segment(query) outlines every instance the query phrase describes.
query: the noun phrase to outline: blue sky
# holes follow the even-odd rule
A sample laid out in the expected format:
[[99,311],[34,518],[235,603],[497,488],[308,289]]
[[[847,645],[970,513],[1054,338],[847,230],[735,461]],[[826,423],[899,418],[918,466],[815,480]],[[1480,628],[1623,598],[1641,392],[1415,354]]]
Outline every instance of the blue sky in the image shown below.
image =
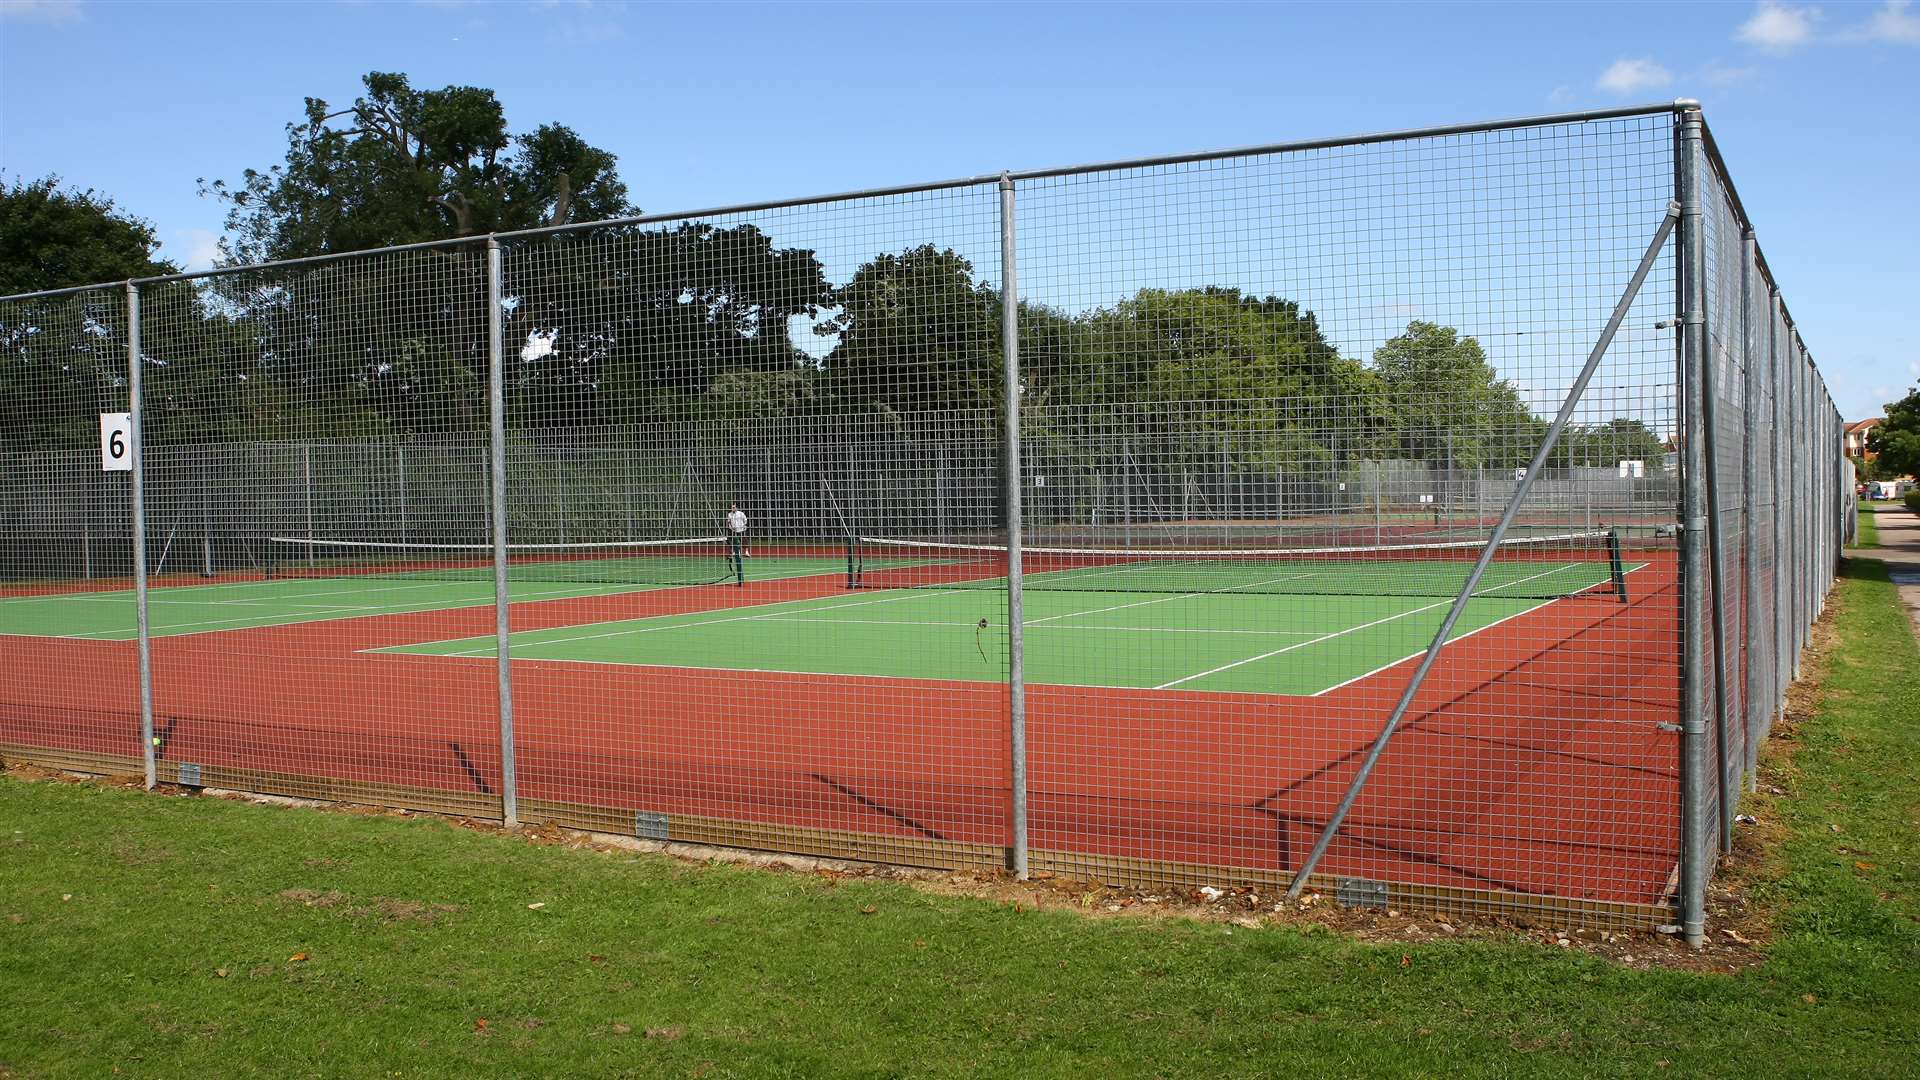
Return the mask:
[[111,3],[100,0],[0,0],[0,171],[29,179],[53,171],[156,223],[169,258],[205,266],[224,215],[195,182],[274,164],[305,96],[350,102],[367,70],[404,70],[419,87],[466,83],[496,89],[516,130],[558,120],[615,154],[636,202],[653,213],[1040,166],[1690,97],[1700,97],[1791,308],[1845,415],[1871,415],[1920,379],[1920,212],[1920,6],[1899,3],[1203,5],[1046,4],[636,5],[596,2],[259,4]]

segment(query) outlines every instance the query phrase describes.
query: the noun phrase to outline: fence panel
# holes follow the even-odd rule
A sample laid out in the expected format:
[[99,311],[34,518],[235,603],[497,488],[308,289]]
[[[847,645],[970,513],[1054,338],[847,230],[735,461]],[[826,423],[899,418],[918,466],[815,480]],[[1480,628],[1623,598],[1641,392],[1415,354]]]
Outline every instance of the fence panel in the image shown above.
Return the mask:
[[[882,585],[934,584],[943,569],[899,581],[915,560],[884,545],[929,542],[1005,543],[999,499],[998,197],[990,184],[950,190],[528,237],[505,247],[502,295],[508,365],[509,541],[574,546],[566,568],[597,586],[563,602],[513,607],[514,698],[522,816],[674,839],[938,865],[1002,866],[1008,841],[1007,612],[1004,569],[970,592],[887,590]],[[737,508],[745,528],[736,547],[727,517]],[[862,556],[856,536],[881,542]]]
[[[1839,423],[1708,135],[1695,158],[1675,154],[1683,111],[1661,108],[974,180],[903,191],[398,249],[138,284],[141,398],[130,396],[125,286],[0,300],[0,750],[113,772],[153,752],[159,779],[576,825],[660,838],[938,866],[1033,866],[1108,881],[1284,885],[1324,841],[1316,882],[1345,900],[1654,924],[1697,914],[1710,861],[1832,580],[1850,492],[1835,458]],[[97,413],[143,416],[144,545],[135,550],[130,479],[99,470]],[[1390,743],[1381,732],[1510,505],[1512,524]],[[155,739],[142,745],[136,616],[150,625]],[[1532,459],[1595,349],[1599,365],[1550,454]],[[1698,723],[1705,767],[1690,773],[1680,729]],[[1679,197],[1701,215],[1664,240]]]
[[141,288],[149,498],[147,507],[157,751],[161,779],[488,815],[500,813],[500,750],[491,670],[482,662],[448,663],[424,678],[420,659],[383,650],[416,641],[465,638],[490,626],[494,591],[484,518],[485,337],[483,271],[476,244],[160,283]]
[[0,756],[28,752],[50,764],[115,773],[139,772],[141,753],[130,513],[131,471],[103,471],[100,414],[128,412],[126,290],[117,285],[50,296],[0,299],[0,673]]
[[[1063,455],[1096,462],[1118,442],[1148,477],[1136,490],[1150,523],[1081,524],[1026,551],[1032,691],[1034,858],[1071,873],[1139,879],[1282,881],[1302,863],[1483,542],[1666,212],[1673,190],[1670,117],[1390,142],[1044,179],[1020,185],[1021,275],[1027,334],[1054,340],[1047,321],[1074,313],[1084,349],[1022,359],[1027,401],[1027,505],[1047,505]],[[1675,739],[1678,681],[1672,487],[1658,499],[1637,485],[1671,485],[1664,443],[1677,431],[1670,255],[1635,302],[1549,474],[1538,478],[1487,583],[1324,863],[1327,883],[1365,878],[1471,905],[1660,903],[1677,858]],[[1608,530],[1626,545],[1627,603],[1604,570]],[[1221,476],[1255,478],[1238,502],[1216,498]]]

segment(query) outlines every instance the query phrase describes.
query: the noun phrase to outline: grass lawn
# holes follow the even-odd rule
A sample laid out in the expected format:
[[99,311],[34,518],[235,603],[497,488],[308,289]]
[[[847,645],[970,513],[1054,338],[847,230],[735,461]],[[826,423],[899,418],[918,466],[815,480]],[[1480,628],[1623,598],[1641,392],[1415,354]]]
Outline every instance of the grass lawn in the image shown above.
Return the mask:
[[1852,562],[1830,609],[1839,637],[1819,705],[1782,734],[1752,808],[1772,843],[1744,864],[1749,901],[1767,910],[1773,929],[1761,962],[1730,975],[1631,966],[1501,933],[1418,944],[1371,943],[1312,926],[1092,917],[937,894],[893,881],[788,873],[523,843],[426,817],[313,812],[207,798],[167,798],[109,786],[0,779],[0,1076],[836,1076],[1900,1076],[1920,1073],[1920,655],[1881,563]]
[[1872,503],[1862,500],[1859,505],[1859,510],[1857,515],[1858,527],[1855,547],[1861,549],[1873,549],[1879,547],[1876,516]]

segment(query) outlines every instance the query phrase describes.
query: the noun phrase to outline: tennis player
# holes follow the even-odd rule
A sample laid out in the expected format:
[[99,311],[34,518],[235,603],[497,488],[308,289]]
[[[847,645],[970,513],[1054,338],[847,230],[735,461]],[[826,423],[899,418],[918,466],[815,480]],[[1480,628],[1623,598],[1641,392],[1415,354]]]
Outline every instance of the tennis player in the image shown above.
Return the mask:
[[750,557],[746,537],[748,526],[747,517],[736,503],[731,505],[725,519],[730,558],[736,575],[736,584],[744,587],[744,574],[743,557]]

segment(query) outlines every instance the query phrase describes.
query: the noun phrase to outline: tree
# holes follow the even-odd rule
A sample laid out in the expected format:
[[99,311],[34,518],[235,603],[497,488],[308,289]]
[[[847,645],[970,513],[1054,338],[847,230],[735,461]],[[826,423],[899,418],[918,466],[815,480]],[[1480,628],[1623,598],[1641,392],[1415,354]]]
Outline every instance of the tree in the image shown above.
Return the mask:
[[1397,451],[1404,456],[1458,468],[1521,466],[1529,461],[1548,425],[1529,411],[1515,388],[1496,374],[1476,339],[1461,336],[1456,329],[1418,320],[1374,352],[1374,368],[1382,380]]
[[1176,291],[1145,289],[1109,310],[1088,315],[1082,360],[1060,374],[1073,382],[1072,396],[1108,406],[1174,407],[1198,417],[1201,430],[1303,429],[1354,443],[1370,438],[1377,416],[1378,381],[1358,362],[1343,358],[1321,333],[1313,314],[1282,298],[1245,296],[1236,288],[1211,287]]
[[1646,462],[1651,467],[1662,459],[1665,452],[1661,441],[1645,423],[1637,419],[1617,418],[1604,423],[1589,425],[1570,425],[1563,433],[1550,460],[1550,465],[1610,468],[1622,461],[1635,460]]
[[928,244],[896,254],[882,254],[858,269],[848,283],[832,292],[838,312],[818,325],[815,333],[838,338],[824,361],[829,380],[843,403],[881,405],[896,411],[940,410],[991,406],[998,396],[999,302],[997,295],[974,281],[972,263],[952,250]]
[[1854,466],[1856,481],[1861,483],[1890,478],[1883,473],[1879,465],[1879,459],[1864,457],[1849,458]]
[[[0,446],[25,449],[82,448],[97,438],[97,413],[126,408],[125,296],[122,288],[111,287],[53,297],[0,303]],[[55,289],[178,272],[176,266],[155,256],[156,242],[153,226],[118,209],[111,199],[92,190],[64,189],[57,176],[34,181],[0,182],[0,295]]]
[[1870,433],[1867,448],[1877,455],[1877,465],[1884,476],[1907,476],[1920,474],[1920,386],[1916,388],[1900,401],[1887,404],[1885,421]]
[[176,273],[179,267],[154,255],[159,245],[152,225],[117,208],[111,199],[90,189],[62,189],[59,178],[51,175],[36,181],[0,181],[0,296]]
[[832,303],[832,290],[817,258],[811,250],[776,247],[769,235],[750,223],[725,228],[703,222],[664,227],[613,226],[546,238],[509,261],[504,291],[511,308],[508,337],[521,345],[514,380],[517,419],[522,423],[604,422],[637,416],[729,415],[752,401],[780,401],[784,412],[814,401],[816,359],[795,346],[790,325],[797,318],[811,319]]
[[462,86],[416,91],[404,74],[375,72],[364,77],[365,94],[340,110],[317,98],[307,98],[303,118],[286,126],[288,145],[284,162],[264,172],[247,169],[238,185],[202,180],[203,191],[228,203],[226,254],[235,263],[268,261],[622,216],[633,212],[612,154],[592,146],[566,126],[550,123],[518,137],[507,132],[503,109],[491,90]]

